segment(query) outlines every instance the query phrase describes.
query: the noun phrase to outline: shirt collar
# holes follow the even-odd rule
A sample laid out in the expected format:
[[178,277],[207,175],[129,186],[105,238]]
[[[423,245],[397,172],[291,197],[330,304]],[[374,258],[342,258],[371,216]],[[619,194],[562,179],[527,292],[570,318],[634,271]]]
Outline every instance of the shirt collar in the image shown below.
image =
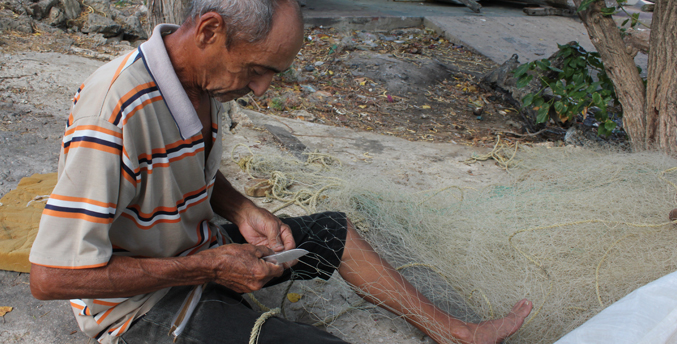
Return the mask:
[[173,66],[170,60],[162,37],[177,30],[180,26],[169,24],[162,24],[156,26],[149,40],[141,45],[139,48],[143,54],[146,64],[160,91],[173,117],[177,124],[182,137],[185,139],[195,135],[202,130],[202,125],[194,108],[176,74]]

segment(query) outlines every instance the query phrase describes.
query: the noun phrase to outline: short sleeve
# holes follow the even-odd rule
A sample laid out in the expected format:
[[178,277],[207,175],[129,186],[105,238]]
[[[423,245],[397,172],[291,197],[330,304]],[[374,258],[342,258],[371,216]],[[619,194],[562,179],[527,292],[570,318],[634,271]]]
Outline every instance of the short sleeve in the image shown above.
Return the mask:
[[112,254],[112,247],[109,237],[109,230],[119,207],[122,171],[123,142],[121,129],[105,120],[95,117],[79,118],[66,129],[61,150],[59,176],[57,184],[50,197],[43,212],[38,233],[30,253],[30,261],[35,264],[51,267],[72,269],[97,267],[106,265]]

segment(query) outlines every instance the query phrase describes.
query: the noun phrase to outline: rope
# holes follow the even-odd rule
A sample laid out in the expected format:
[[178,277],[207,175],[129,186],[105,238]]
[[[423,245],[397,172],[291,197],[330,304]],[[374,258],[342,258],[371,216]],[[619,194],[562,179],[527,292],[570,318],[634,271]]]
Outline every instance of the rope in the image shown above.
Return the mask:
[[[346,182],[340,178],[322,176],[318,172],[325,170],[336,164],[342,166],[341,162],[336,158],[328,154],[313,152],[308,152],[303,154],[307,156],[307,161],[304,163],[293,162],[296,164],[301,164],[303,168],[307,168],[317,170],[313,172],[301,172],[310,177],[311,180],[318,180],[315,184],[309,185],[296,191],[291,191],[290,188],[295,185],[301,185],[302,183],[296,181],[290,174],[277,170],[270,171],[267,182],[272,187],[266,194],[267,199],[281,201],[284,203],[270,212],[274,214],[291,205],[296,205],[303,209],[307,214],[315,213],[318,204],[326,191],[344,186]],[[259,166],[264,161],[257,161],[257,157],[247,145],[243,144],[237,144],[231,152],[231,158],[240,168],[243,172],[247,173],[250,178],[257,178],[254,173],[266,166]],[[248,149],[249,155],[243,157],[239,159],[235,159],[235,150],[242,146]]]
[[248,293],[245,295],[248,295],[250,299],[255,305],[259,307],[259,309],[265,312],[271,311],[270,310],[270,308],[261,303],[253,294],[254,293]]
[[257,344],[263,324],[267,320],[271,317],[279,313],[280,309],[279,308],[275,308],[264,313],[257,319],[251,333],[250,337],[249,344]]
[[518,142],[515,143],[514,151],[509,155],[509,151],[506,153],[509,147],[506,145],[501,143],[500,135],[499,135],[493,149],[489,153],[482,155],[472,154],[474,155],[463,162],[469,165],[478,161],[485,161],[490,159],[494,159],[500,167],[506,170],[517,165],[519,163],[512,163],[515,157],[518,149]]

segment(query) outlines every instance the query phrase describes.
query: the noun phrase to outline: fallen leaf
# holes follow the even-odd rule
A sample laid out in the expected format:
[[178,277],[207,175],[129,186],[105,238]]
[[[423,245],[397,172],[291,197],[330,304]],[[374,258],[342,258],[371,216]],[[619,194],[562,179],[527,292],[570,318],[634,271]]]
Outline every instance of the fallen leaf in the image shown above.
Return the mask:
[[302,297],[300,294],[296,293],[288,293],[287,296],[287,298],[290,302],[295,303],[299,301]]
[[6,306],[2,306],[1,308],[0,306],[0,316],[3,316],[8,313],[12,311],[13,309],[13,307]]
[[423,104],[422,109],[429,109],[432,107],[429,105],[424,105]]

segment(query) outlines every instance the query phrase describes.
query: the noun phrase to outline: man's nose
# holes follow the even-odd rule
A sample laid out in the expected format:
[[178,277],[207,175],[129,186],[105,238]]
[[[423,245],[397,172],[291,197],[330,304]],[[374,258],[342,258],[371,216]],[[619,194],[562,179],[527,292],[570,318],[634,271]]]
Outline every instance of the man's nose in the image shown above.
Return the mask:
[[252,91],[256,96],[262,96],[265,92],[271,83],[274,75],[273,71],[262,75],[257,77],[251,80],[249,84],[247,85]]

